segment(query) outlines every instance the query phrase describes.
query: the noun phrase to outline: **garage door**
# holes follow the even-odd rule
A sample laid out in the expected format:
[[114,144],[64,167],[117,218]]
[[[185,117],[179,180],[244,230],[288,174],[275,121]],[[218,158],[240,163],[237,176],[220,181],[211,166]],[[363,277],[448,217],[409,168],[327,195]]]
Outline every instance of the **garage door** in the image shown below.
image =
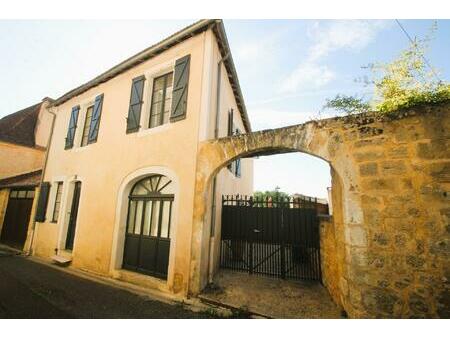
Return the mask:
[[22,249],[26,239],[30,217],[34,196],[34,189],[22,189],[18,190],[11,190],[8,203],[3,225],[0,240],[3,243],[17,248]]

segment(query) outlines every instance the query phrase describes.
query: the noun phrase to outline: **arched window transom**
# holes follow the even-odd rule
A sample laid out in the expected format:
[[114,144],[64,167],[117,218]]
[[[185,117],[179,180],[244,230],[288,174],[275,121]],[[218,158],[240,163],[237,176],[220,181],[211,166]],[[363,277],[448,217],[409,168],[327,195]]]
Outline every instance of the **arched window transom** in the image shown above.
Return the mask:
[[171,180],[165,176],[161,175],[154,175],[147,177],[136,183],[131,192],[130,196],[144,196],[142,197],[148,196],[169,195],[174,194],[173,185]]

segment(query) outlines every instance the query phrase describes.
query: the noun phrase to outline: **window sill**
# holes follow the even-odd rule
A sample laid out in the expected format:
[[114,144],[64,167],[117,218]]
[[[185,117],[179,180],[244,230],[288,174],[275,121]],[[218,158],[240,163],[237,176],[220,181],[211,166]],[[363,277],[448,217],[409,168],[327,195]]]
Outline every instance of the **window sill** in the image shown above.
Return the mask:
[[172,128],[172,124],[171,123],[167,123],[156,127],[143,129],[141,130],[137,133],[137,137],[144,137],[148,135],[157,134],[168,130]]
[[81,152],[85,150],[90,148],[91,144],[92,145],[96,143],[92,143],[88,144],[84,146],[79,146],[75,148],[73,148],[73,151],[76,152]]

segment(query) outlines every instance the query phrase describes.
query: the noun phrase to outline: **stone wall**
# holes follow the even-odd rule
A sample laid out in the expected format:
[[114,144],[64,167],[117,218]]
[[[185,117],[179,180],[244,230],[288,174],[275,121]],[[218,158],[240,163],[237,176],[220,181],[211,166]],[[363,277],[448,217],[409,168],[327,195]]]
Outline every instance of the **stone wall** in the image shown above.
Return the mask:
[[208,221],[205,217],[205,203],[213,176],[229,162],[240,156],[279,153],[295,150],[322,158],[330,164],[332,175],[333,223],[322,227],[322,253],[324,260],[324,282],[333,298],[344,308],[350,317],[386,317],[449,317],[449,246],[450,134],[450,102],[438,106],[414,108],[386,116],[372,114],[356,115],[309,122],[305,124],[241,135],[204,142],[200,146],[197,162],[196,189],[192,235],[190,292],[196,295],[204,286],[198,277],[203,273],[200,262],[209,258],[201,239],[207,236]]
[[353,164],[358,168],[358,189],[365,221],[359,226],[348,228],[346,234],[350,239],[346,248],[349,259],[348,274],[350,293],[349,306],[354,317],[449,317],[449,278],[450,154],[450,104],[434,107],[424,107],[397,113],[394,117],[381,120],[369,118],[344,124],[344,138],[348,139],[349,149]]
[[322,283],[329,291],[335,303],[342,306],[341,297],[340,298],[339,280],[338,261],[335,253],[337,252],[335,234],[335,229],[333,220],[331,215],[329,218],[322,216],[320,219],[320,241],[321,255]]

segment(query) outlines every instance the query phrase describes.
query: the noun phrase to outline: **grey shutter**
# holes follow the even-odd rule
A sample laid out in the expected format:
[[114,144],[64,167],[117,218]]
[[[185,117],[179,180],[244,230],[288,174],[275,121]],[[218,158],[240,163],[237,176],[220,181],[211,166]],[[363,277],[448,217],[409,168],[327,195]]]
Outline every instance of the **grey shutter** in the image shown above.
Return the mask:
[[140,118],[143,101],[143,93],[145,77],[144,75],[140,76],[140,77],[133,79],[131,89],[129,110],[128,112],[126,133],[138,132],[140,125]]
[[[227,136],[232,136],[233,134],[233,109],[230,109],[228,112],[228,119],[227,132]],[[235,162],[230,162],[227,166],[228,169],[234,173],[233,167],[233,163]]]
[[95,99],[93,111],[90,125],[89,129],[88,140],[88,144],[93,143],[97,141],[98,134],[101,115],[102,111],[103,99],[104,95],[100,93]]
[[[237,177],[241,177],[241,159],[239,158],[235,160],[235,176]],[[238,129],[235,130],[235,135],[239,135],[240,134],[240,130]]]
[[171,121],[176,121],[186,118],[188,88],[189,78],[190,58],[190,54],[177,60],[176,61],[174,72],[173,89],[172,97],[171,114]]
[[39,197],[35,216],[35,221],[40,222],[44,222],[45,220],[48,198],[50,187],[50,183],[48,182],[43,182],[40,187]]
[[236,165],[235,176],[237,177],[241,177],[241,159],[239,158],[235,161]]
[[78,104],[77,106],[73,107],[71,113],[70,120],[68,128],[67,135],[65,142],[65,149],[69,149],[73,147],[74,140],[76,128],[77,128],[77,124],[80,107]]
[[233,134],[233,109],[230,109],[228,112],[228,127],[227,136],[232,136]]

